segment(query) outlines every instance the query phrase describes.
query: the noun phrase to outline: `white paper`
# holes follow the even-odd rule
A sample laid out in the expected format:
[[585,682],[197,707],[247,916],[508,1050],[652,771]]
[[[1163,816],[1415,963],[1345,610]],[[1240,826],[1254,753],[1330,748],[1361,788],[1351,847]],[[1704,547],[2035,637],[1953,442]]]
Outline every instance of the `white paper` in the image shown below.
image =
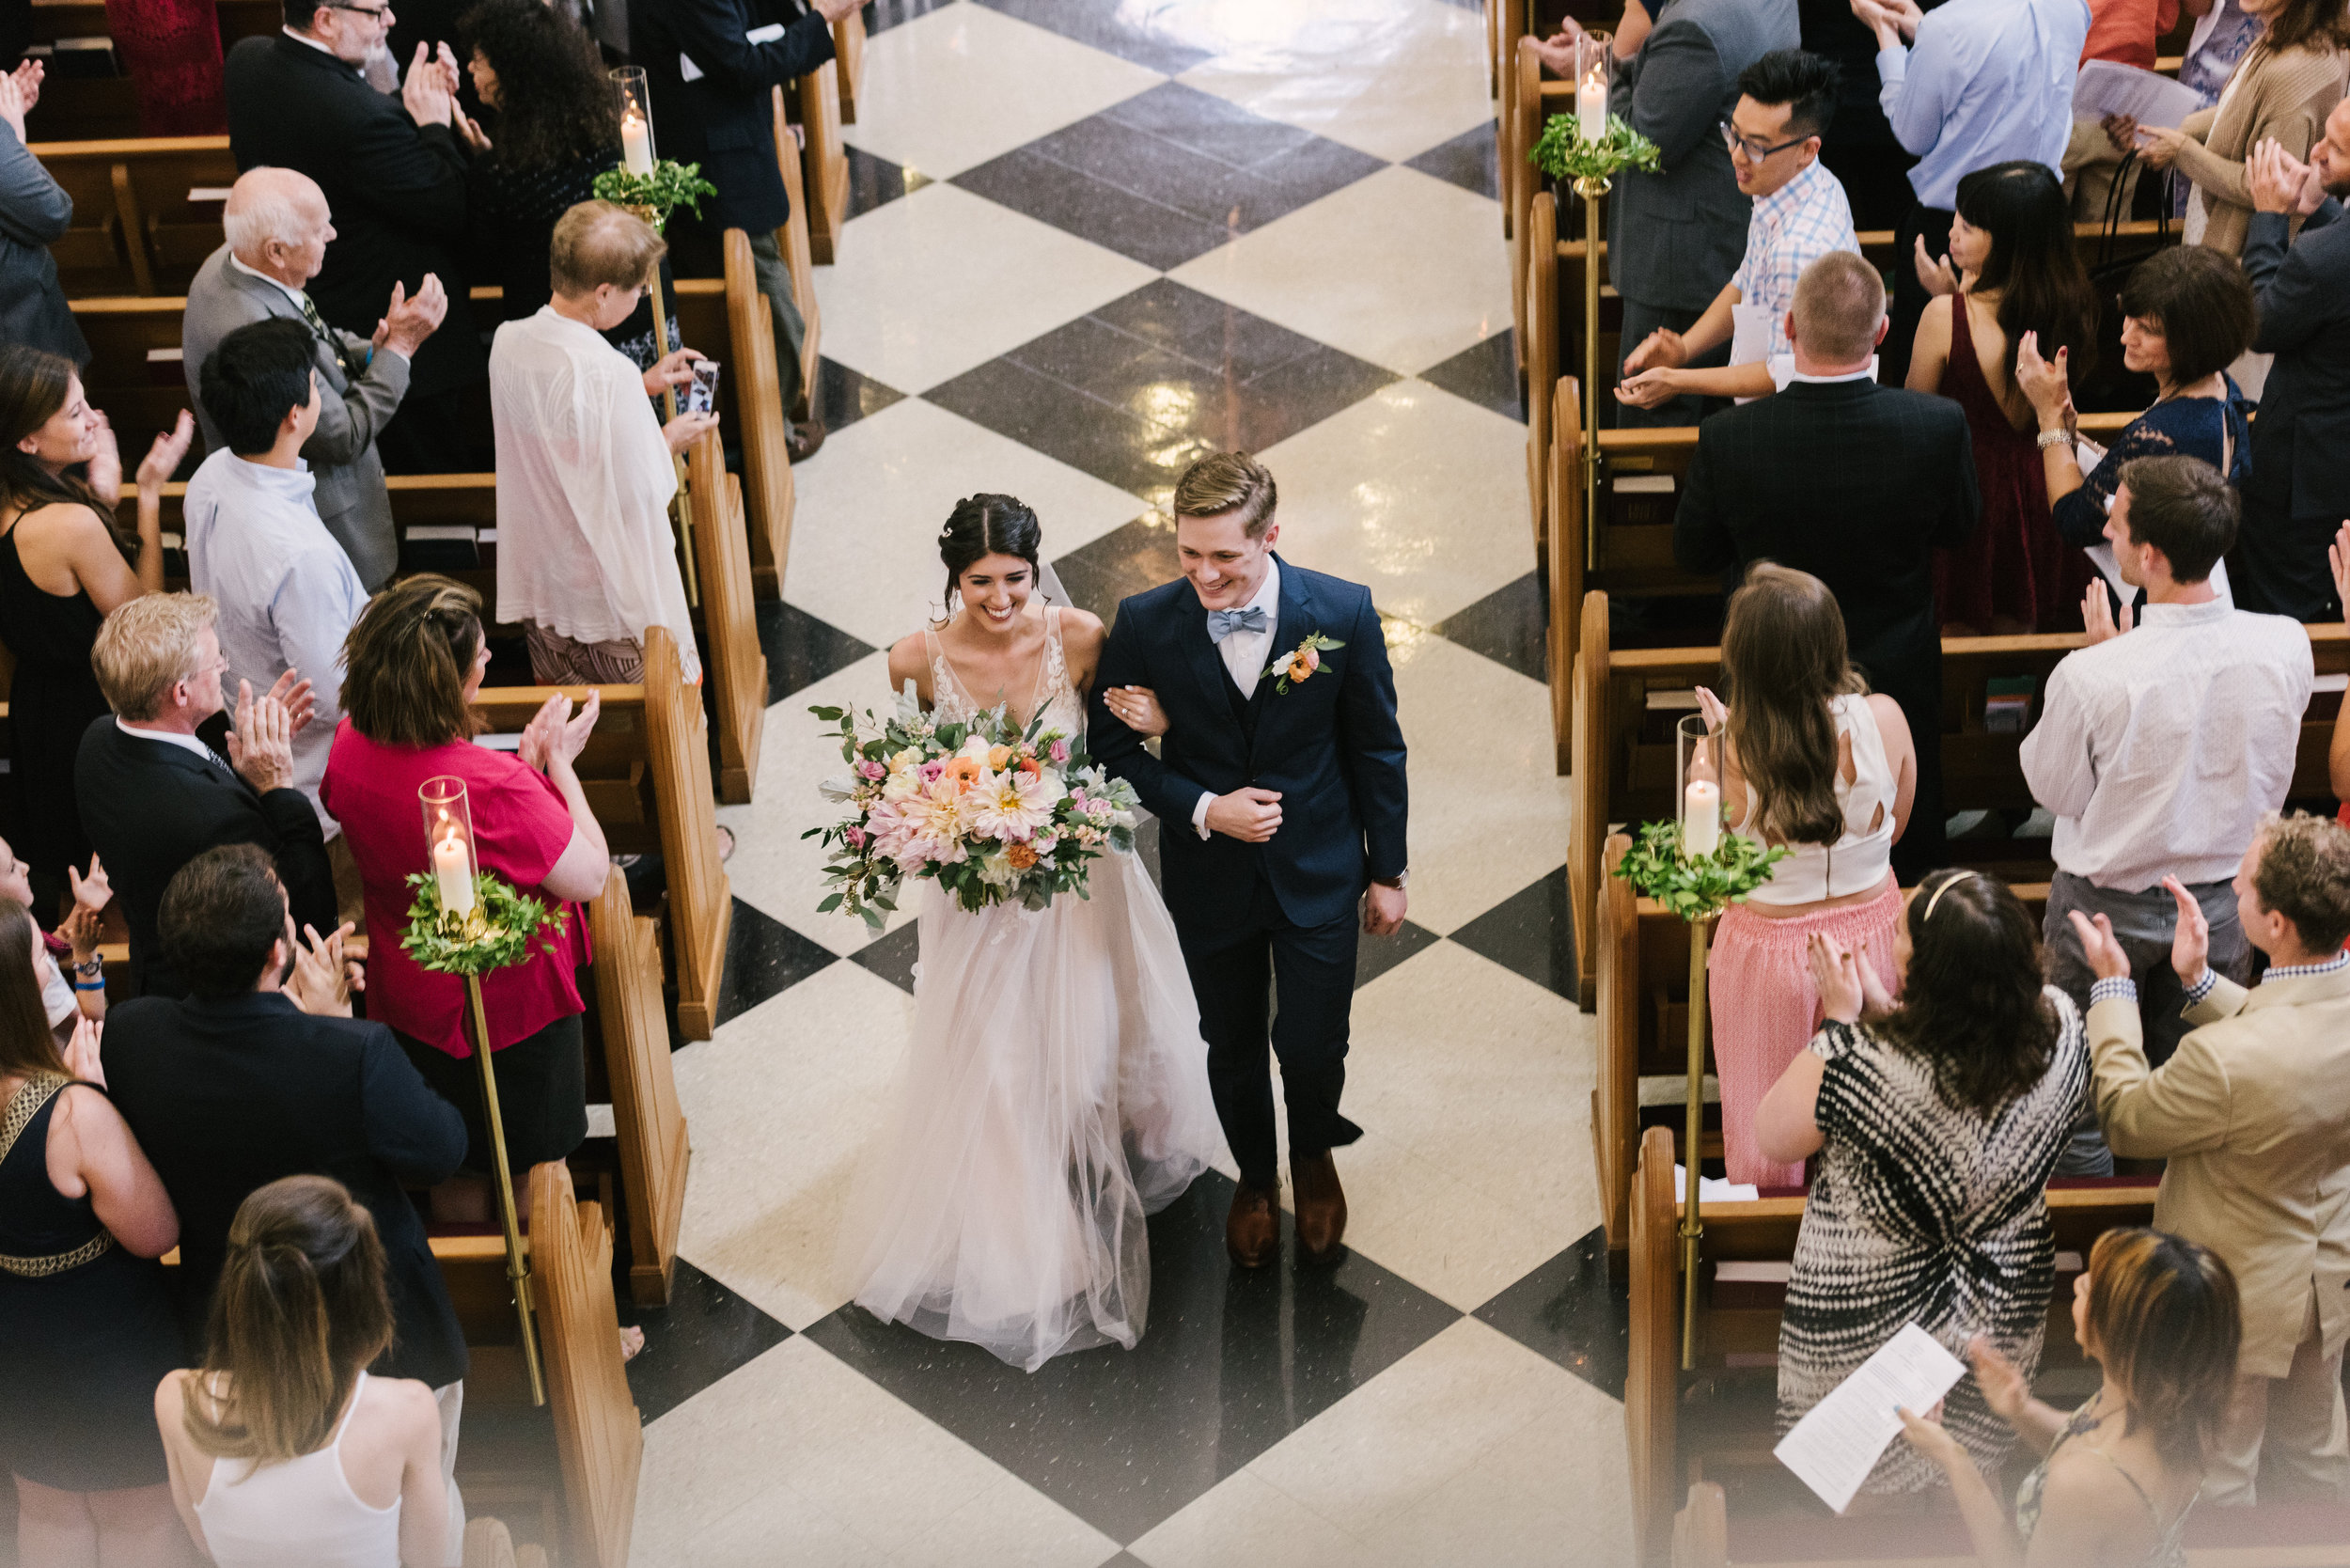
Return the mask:
[[1770,312],[1761,306],[1740,303],[1732,306],[1733,334],[1729,362],[1733,367],[1763,361],[1767,356],[1770,334]]
[[748,30],[744,35],[746,42],[756,45],[777,41],[784,36],[786,26],[778,22]]
[[1900,1406],[1923,1415],[1964,1375],[1964,1365],[1923,1329],[1914,1324],[1907,1325],[1801,1419],[1773,1450],[1776,1457],[1841,1515],[1890,1441],[1901,1433]]
[[[1699,1196],[1701,1207],[1707,1204],[1738,1201],[1755,1201],[1759,1200],[1759,1189],[1755,1184],[1731,1183],[1722,1179],[1700,1176]],[[1685,1177],[1684,1168],[1677,1163],[1674,1168],[1676,1205],[1685,1200]]]
[[2141,125],[2176,129],[2187,116],[2203,107],[2199,94],[2174,78],[2119,62],[2092,60],[2079,66],[2073,105],[2076,119],[2096,121],[2114,114],[2129,115]]

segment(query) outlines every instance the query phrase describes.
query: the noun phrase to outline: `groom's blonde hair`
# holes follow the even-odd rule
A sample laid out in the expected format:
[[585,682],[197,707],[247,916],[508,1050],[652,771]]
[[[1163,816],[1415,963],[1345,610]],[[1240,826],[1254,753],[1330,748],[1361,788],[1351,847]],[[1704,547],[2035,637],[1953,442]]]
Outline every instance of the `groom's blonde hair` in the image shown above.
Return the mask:
[[1183,475],[1175,489],[1172,505],[1176,517],[1208,518],[1238,512],[1245,533],[1251,539],[1261,538],[1273,524],[1277,496],[1274,477],[1250,453],[1235,451],[1213,454],[1193,463]]

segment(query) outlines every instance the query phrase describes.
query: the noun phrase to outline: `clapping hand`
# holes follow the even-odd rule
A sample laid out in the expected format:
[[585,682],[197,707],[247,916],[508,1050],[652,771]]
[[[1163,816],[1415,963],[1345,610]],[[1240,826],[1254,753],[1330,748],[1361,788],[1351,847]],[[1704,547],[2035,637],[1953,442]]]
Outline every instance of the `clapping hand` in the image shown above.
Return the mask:
[[2171,959],[2172,966],[2182,984],[2190,989],[2203,980],[2208,968],[2209,933],[2208,920],[2195,896],[2173,875],[2165,875],[2161,885],[2172,894],[2176,907]]
[[2134,611],[2126,603],[2121,608],[2118,627],[2115,620],[2106,581],[2100,575],[2085,591],[2082,608],[2087,643],[2093,645],[2133,630]]
[[102,1022],[85,1016],[78,1019],[72,1035],[62,1054],[67,1072],[75,1080],[93,1084],[102,1090],[106,1087],[101,1054]]
[[2114,935],[2109,917],[2102,913],[2091,917],[2078,910],[2069,911],[2069,918],[2082,948],[2085,958],[2097,980],[2129,979],[2131,974],[2129,960]]
[[524,730],[519,753],[525,764],[547,774],[570,766],[584,747],[600,713],[600,693],[592,688],[575,714],[571,698],[560,693],[549,698]]
[[5,122],[14,133],[20,144],[27,139],[25,118],[30,105],[24,94],[17,73],[0,75],[0,122]]
[[406,296],[403,283],[395,282],[384,317],[380,319],[372,341],[377,349],[386,348],[412,359],[420,344],[444,321],[447,307],[447,293],[435,274],[425,274],[415,296]]
[[291,738],[307,723],[316,706],[309,683],[290,669],[260,698],[254,697],[248,681],[240,681],[233,725],[227,739],[231,763],[258,794],[290,786],[292,779]]
[[1104,702],[1109,711],[1131,729],[1147,738],[1165,735],[1172,725],[1152,688],[1138,686],[1112,686],[1104,692]]
[[345,958],[345,940],[356,928],[347,921],[322,940],[313,926],[304,926],[305,941],[294,943],[292,972],[280,988],[302,1012],[316,1016],[350,1016],[357,964]]
[[2044,429],[2066,411],[2070,402],[2069,381],[2069,349],[2061,345],[2054,361],[2045,360],[2039,348],[2036,331],[2028,331],[2019,338],[2014,374],[2017,384],[2039,414]]
[[2012,1425],[2017,1421],[2031,1396],[2028,1378],[1985,1336],[1976,1335],[1966,1348],[1981,1395],[1988,1408]]
[[2313,212],[2326,197],[2323,181],[2312,165],[2292,157],[2275,138],[2265,138],[2256,146],[2247,163],[2247,180],[2253,207],[2260,212],[2291,216],[2306,216]]
[[1574,77],[1576,70],[1576,46],[1584,31],[1573,17],[1562,19],[1560,30],[1549,39],[1535,39],[1532,46],[1543,64],[1557,76],[1571,80]]
[[143,491],[158,487],[169,481],[188,453],[196,431],[192,413],[183,408],[179,412],[173,429],[156,434],[149,452],[139,464],[136,477]]
[[2161,171],[2170,167],[2185,146],[2192,139],[2183,132],[2173,128],[2140,125],[2135,127],[2135,135],[2139,161],[2148,169]]
[[86,877],[70,863],[67,870],[74,907],[56,928],[70,945],[76,964],[86,963],[95,953],[100,939],[102,910],[112,898],[111,883],[97,855],[91,856],[89,874]]
[[1940,1422],[1944,1403],[1938,1403],[1922,1417],[1904,1407],[1896,1406],[1904,1436],[1911,1446],[1940,1467],[1947,1469],[1955,1465],[1971,1463],[1966,1453]]
[[1937,260],[1931,258],[1923,236],[1919,235],[1915,239],[1913,263],[1919,283],[1930,294],[1938,296],[1955,293],[1959,286],[1958,274],[1947,253]]
[[1677,373],[1671,368],[1660,367],[1632,374],[1621,381],[1613,390],[1618,402],[1650,410],[1660,406],[1679,392]]
[[1687,364],[1688,353],[1683,335],[1669,329],[1659,328],[1653,331],[1624,360],[1624,369],[1635,372],[1659,367],[1679,368]]
[[45,65],[42,61],[28,58],[21,62],[10,75],[19,94],[24,110],[28,112],[37,105],[45,77]]
[[1718,731],[1726,725],[1728,714],[1726,707],[1716,693],[1709,688],[1700,685],[1695,688],[1695,694],[1708,734]]
[[440,64],[432,59],[430,46],[420,40],[400,89],[402,102],[419,128],[449,126],[454,113],[453,75],[445,73]]
[[110,421],[102,411],[92,409],[91,415],[95,427],[91,439],[91,453],[86,461],[86,475],[90,487],[110,506],[118,501],[121,488],[122,469],[118,442]]
[[1809,938],[1809,960],[1825,1018],[1848,1025],[1858,1022],[1866,999],[1856,957],[1834,937],[1817,932]]
[[2337,599],[2345,608],[2345,615],[2350,617],[2350,520],[2345,520],[2338,530],[2336,540],[2328,548],[2329,563]]
[[2138,123],[2134,117],[2126,114],[2108,114],[2100,122],[2113,150],[2119,154],[2126,154],[2136,149]]

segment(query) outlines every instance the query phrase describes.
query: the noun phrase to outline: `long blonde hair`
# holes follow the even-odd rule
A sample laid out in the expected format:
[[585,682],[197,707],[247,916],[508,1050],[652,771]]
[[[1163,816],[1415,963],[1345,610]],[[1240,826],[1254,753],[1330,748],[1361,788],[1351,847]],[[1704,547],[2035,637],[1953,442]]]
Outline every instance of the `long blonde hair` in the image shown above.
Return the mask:
[[274,1181],[248,1195],[234,1218],[210,1318],[206,1358],[184,1404],[183,1428],[196,1449],[211,1455],[274,1463],[315,1452],[327,1444],[360,1372],[393,1343],[394,1323],[385,1286],[385,1258],[371,1215],[341,1184],[323,1176],[299,1175]]
[[1756,563],[1730,600],[1722,644],[1722,665],[1730,690],[1729,743],[1740,771],[1754,790],[1757,807],[1749,826],[1774,841],[1832,845],[1844,833],[1844,812],[1835,794],[1841,751],[1829,703],[1839,696],[1867,691],[1866,682],[1850,662],[1841,611],[1825,583],[1807,573],[1766,561]]

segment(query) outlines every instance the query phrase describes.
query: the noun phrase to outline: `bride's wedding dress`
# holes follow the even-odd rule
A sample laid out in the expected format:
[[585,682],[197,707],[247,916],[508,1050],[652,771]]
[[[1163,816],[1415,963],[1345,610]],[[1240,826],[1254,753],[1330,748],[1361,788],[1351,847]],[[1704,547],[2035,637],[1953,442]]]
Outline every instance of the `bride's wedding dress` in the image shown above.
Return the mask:
[[[1191,985],[1169,915],[1135,855],[1107,852],[1091,863],[1089,898],[1060,895],[1043,912],[999,904],[968,914],[931,884],[922,896],[914,1031],[897,1110],[854,1186],[842,1249],[862,1307],[934,1337],[971,1341],[1030,1372],[1058,1353],[1112,1342],[1132,1348],[1144,1328],[1150,1289],[1145,1217],[1179,1197],[1221,1146]],[[1068,675],[1056,610],[1046,610],[1046,650],[1037,687],[1047,729],[1082,737],[1086,710]],[[926,633],[936,716],[965,721],[980,709],[958,681],[934,634]]]

